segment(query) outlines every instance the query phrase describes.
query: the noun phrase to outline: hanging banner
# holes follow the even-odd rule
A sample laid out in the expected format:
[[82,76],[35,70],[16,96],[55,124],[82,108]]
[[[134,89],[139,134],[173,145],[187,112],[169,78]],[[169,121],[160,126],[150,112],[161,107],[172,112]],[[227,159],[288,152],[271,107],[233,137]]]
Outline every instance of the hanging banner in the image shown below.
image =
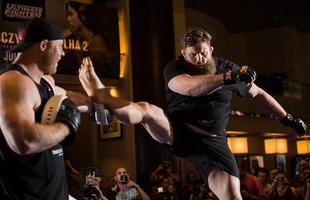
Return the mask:
[[64,46],[65,56],[58,62],[57,74],[72,75],[77,75],[82,59],[86,57],[90,57],[94,66],[97,75],[101,78],[118,79],[120,74],[120,46],[119,37],[118,14],[118,10],[113,8],[108,8],[101,4],[87,4],[74,1],[68,1],[65,5],[66,13],[66,19],[69,26],[69,30],[64,31],[66,36],[64,40]]
[[1,12],[2,20],[17,21],[19,21],[33,18],[34,17],[45,17],[45,0],[2,0],[2,10]]

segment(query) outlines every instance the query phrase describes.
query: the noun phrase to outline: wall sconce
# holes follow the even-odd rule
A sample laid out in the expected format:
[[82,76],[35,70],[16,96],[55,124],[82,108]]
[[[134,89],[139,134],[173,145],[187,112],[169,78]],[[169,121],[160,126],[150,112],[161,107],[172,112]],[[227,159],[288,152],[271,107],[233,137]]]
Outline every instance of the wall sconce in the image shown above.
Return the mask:
[[288,151],[287,143],[287,139],[283,138],[274,138],[270,139],[265,139],[264,141],[265,149],[265,153],[268,154],[272,154],[281,153],[279,154],[287,153]]
[[248,149],[247,138],[245,137],[228,137],[227,139],[228,145],[233,154],[239,154],[248,153]]
[[306,140],[308,139],[304,140],[298,140],[296,141],[297,147],[297,154],[310,154],[310,140]]

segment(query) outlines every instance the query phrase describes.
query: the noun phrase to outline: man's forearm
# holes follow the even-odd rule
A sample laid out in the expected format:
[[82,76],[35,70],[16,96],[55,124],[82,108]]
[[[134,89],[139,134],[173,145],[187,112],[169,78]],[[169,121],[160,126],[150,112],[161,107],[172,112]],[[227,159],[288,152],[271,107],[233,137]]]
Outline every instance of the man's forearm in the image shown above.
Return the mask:
[[254,97],[255,102],[261,106],[264,110],[269,112],[269,113],[274,115],[281,119],[285,117],[287,112],[285,110],[278,102],[276,99],[263,90],[259,93],[259,94]]
[[224,79],[222,74],[216,75],[197,75],[193,76],[182,74],[184,75],[180,75],[173,78],[169,81],[168,86],[171,90],[182,95],[191,96],[201,96],[210,94],[212,92],[224,84]]

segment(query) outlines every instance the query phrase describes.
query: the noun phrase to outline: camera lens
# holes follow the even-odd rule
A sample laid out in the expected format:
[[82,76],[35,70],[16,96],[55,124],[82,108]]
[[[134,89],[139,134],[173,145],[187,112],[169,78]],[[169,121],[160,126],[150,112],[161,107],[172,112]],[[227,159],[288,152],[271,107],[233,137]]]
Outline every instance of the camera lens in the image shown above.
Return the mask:
[[89,186],[84,186],[82,193],[83,193],[83,197],[89,198],[95,196],[97,191],[95,187],[88,185]]

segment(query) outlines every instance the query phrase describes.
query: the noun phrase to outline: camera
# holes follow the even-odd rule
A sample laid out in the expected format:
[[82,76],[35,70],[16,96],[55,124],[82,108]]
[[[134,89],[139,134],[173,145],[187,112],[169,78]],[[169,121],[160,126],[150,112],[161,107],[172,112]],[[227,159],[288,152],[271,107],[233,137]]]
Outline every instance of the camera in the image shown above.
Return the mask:
[[[89,199],[95,199],[95,197],[100,195],[100,194],[96,187],[96,177],[102,177],[103,175],[103,173],[99,168],[95,167],[83,167],[81,171],[81,174],[86,177],[88,176],[92,176],[91,178],[86,180],[85,184],[83,185],[82,186],[81,192],[83,197]],[[93,176],[94,175],[94,178]]]
[[159,193],[163,192],[163,187],[158,187],[157,190],[158,194]]
[[82,189],[82,196],[85,198],[91,198],[97,196],[98,192],[96,188],[92,185],[84,185]]
[[128,175],[121,175],[120,178],[120,184],[127,184],[129,182],[128,177]]

